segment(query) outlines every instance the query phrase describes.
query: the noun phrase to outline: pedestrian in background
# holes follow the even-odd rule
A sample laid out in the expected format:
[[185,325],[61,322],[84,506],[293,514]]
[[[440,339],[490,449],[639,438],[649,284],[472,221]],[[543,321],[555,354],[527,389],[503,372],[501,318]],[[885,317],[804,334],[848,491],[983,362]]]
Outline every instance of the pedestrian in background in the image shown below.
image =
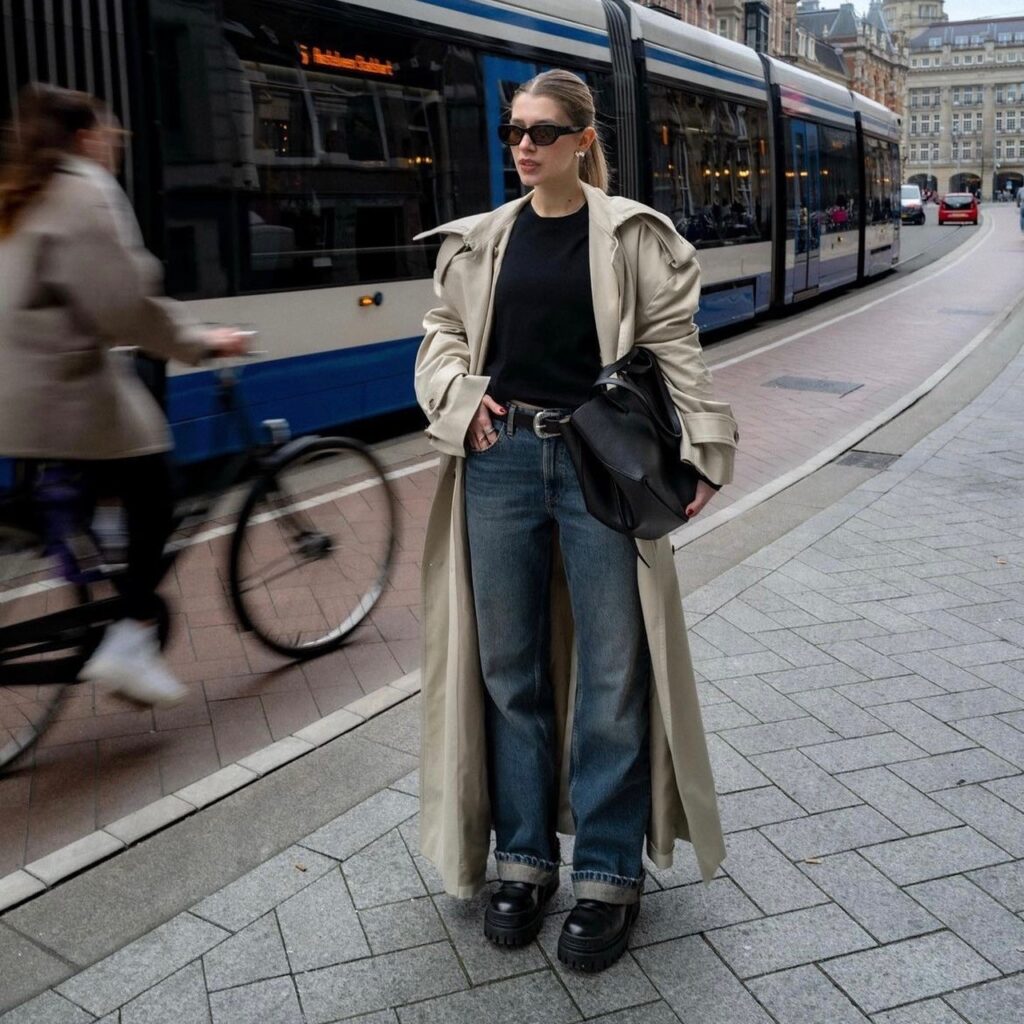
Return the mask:
[[613,964],[625,947],[644,885],[643,848],[659,867],[670,866],[677,837],[692,841],[704,879],[711,879],[725,853],[669,540],[637,541],[608,529],[588,514],[560,429],[567,413],[587,399],[600,369],[640,345],[656,355],[686,430],[681,454],[704,477],[686,514],[695,516],[732,473],[736,428],[729,406],[714,401],[693,318],[701,289],[694,251],[663,216],[637,202],[607,196],[608,175],[589,87],[573,73],[554,69],[519,87],[508,122],[497,129],[529,194],[490,213],[444,225],[435,278],[438,306],[427,314],[415,384],[433,446],[443,454],[424,554],[423,748],[421,782],[423,852],[439,866],[448,893],[469,898],[482,888],[492,825],[500,884],[485,910],[484,933],[496,943],[517,947],[534,939],[559,880],[559,832],[575,834],[572,879],[577,901],[559,937],[558,957],[571,966],[596,971]]
[[0,168],[0,456],[60,464],[61,472],[81,489],[83,509],[97,495],[114,495],[124,503],[129,535],[123,590],[128,617],[110,626],[81,676],[139,701],[164,706],[179,702],[187,692],[161,658],[155,622],[164,610],[156,591],[163,569],[163,550],[171,525],[174,504],[167,455],[172,443],[166,420],[135,373],[130,355],[111,351],[116,346],[139,346],[158,356],[196,364],[207,357],[240,354],[248,347],[245,336],[231,329],[207,330],[183,321],[176,305],[157,299],[161,278],[160,264],[145,251],[131,208],[112,173],[117,165],[115,125],[97,99],[82,93],[36,84],[21,93],[9,152]]

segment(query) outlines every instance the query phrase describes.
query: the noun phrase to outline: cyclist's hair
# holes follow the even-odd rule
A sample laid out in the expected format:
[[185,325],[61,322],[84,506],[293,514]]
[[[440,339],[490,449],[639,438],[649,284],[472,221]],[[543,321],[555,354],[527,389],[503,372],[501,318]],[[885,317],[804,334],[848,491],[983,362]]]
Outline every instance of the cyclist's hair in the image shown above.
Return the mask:
[[[594,97],[589,87],[578,75],[563,69],[553,69],[541,73],[521,85],[516,91],[512,98],[522,94],[547,97],[560,104],[570,123],[575,126],[593,126],[597,132]],[[579,173],[581,180],[606,192],[610,185],[610,174],[602,141],[599,134],[580,161]]]
[[104,108],[100,102],[88,94],[34,82],[20,92],[14,123],[8,131],[8,143],[0,173],[0,238],[11,235],[19,217],[44,191],[63,160],[74,152],[77,132],[94,128],[100,124]]

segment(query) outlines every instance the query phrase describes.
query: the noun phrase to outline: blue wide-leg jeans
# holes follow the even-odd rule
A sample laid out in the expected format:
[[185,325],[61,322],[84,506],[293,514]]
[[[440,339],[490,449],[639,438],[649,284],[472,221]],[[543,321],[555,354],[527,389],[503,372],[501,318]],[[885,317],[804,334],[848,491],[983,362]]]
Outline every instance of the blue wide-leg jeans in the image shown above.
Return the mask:
[[485,686],[489,789],[500,879],[546,884],[558,870],[558,791],[555,713],[550,676],[550,586],[554,543],[559,545],[567,578],[575,633],[577,677],[570,760],[570,803],[576,831],[572,877],[576,896],[623,904],[637,901],[643,885],[642,850],[651,802],[649,756],[649,659],[637,586],[636,550],[631,539],[605,527],[587,512],[569,454],[561,438],[538,438],[530,429],[510,431],[498,420],[497,442],[487,450],[466,455],[465,488],[471,567],[482,673]]

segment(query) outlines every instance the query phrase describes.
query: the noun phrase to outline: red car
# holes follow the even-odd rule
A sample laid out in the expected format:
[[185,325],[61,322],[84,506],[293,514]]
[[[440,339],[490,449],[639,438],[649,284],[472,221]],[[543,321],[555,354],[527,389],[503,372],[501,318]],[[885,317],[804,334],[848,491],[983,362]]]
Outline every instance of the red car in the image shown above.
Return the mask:
[[974,195],[966,192],[960,193],[947,193],[940,202],[938,213],[938,225],[949,223],[969,223],[977,225],[978,221],[978,205]]

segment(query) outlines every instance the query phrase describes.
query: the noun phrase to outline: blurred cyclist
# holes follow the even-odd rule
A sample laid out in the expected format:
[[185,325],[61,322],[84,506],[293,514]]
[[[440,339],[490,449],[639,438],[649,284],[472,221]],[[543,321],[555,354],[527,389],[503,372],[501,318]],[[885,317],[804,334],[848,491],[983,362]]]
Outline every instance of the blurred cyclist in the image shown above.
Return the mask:
[[156,590],[162,574],[163,550],[173,522],[173,499],[167,453],[173,445],[164,416],[133,370],[130,357],[112,350],[117,346],[138,346],[157,356],[197,364],[205,358],[244,354],[247,336],[231,329],[203,329],[182,319],[177,305],[156,297],[161,285],[161,265],[144,249],[132,209],[113,175],[118,165],[119,132],[113,120],[93,96],[44,85],[32,85],[21,93],[12,148],[0,169],[0,455],[61,464],[62,469],[74,474],[87,494],[114,494],[124,505],[129,535],[126,572],[122,590],[129,617],[110,626],[81,676],[143,703],[168,707],[188,693],[161,657],[155,623],[163,609]]

